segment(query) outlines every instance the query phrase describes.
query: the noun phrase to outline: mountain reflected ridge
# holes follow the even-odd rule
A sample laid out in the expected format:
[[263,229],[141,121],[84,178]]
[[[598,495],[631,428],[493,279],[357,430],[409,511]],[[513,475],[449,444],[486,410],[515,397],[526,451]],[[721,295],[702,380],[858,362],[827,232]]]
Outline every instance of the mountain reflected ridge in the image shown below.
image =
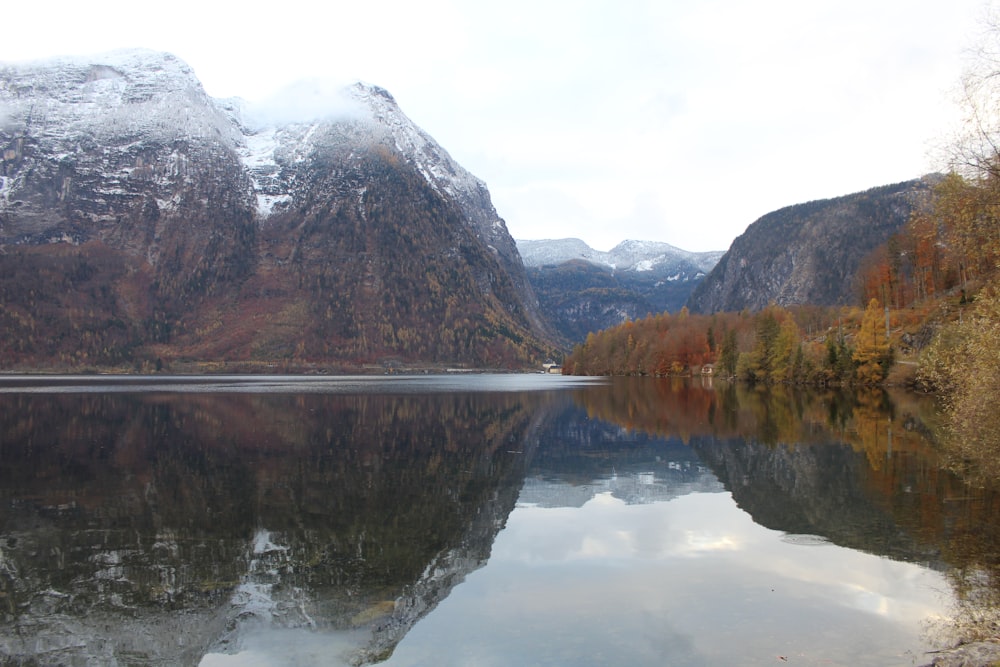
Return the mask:
[[96,664],[125,657],[154,664],[198,664],[207,652],[240,652],[247,627],[261,625],[345,632],[344,662],[366,662],[386,653],[402,633],[470,570],[486,561],[493,537],[516,502],[524,457],[507,453],[520,447],[532,417],[522,396],[508,393],[499,395],[382,396],[151,394],[16,395],[0,397],[3,469],[0,473],[4,630],[0,635],[0,653],[53,664],[76,659]]
[[757,524],[805,544],[828,543],[945,572],[956,591],[956,623],[996,609],[998,496],[991,489],[972,489],[944,468],[927,434],[935,411],[914,397],[880,394],[812,393],[632,378],[600,383],[538,384],[545,390],[523,391],[511,380],[500,380],[503,391],[486,391],[491,378],[448,379],[436,391],[432,381],[421,391],[320,392],[314,384],[304,391],[155,391],[0,393],[0,664],[137,664],[224,665],[253,660],[260,664],[366,664],[390,661],[407,635],[472,575],[488,566],[495,543],[517,508],[589,508],[597,501],[637,507],[676,506],[683,498],[730,496]]

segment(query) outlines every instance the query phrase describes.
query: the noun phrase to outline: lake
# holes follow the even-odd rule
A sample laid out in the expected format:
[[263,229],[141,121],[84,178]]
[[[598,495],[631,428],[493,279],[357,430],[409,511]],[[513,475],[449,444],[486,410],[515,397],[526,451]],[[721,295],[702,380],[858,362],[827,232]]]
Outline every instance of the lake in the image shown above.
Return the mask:
[[1000,495],[953,475],[932,442],[938,416],[932,402],[905,394],[761,390],[710,381],[457,374],[395,377],[0,377],[0,664],[63,665],[680,665],[923,665],[932,651],[997,618],[1000,551]]

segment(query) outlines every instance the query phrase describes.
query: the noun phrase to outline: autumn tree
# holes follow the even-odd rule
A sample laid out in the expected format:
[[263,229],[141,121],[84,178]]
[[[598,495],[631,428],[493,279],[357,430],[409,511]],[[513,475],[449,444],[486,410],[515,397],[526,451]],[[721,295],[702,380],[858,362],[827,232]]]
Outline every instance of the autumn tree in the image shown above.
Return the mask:
[[975,462],[995,478],[1000,476],[1000,416],[997,410],[997,398],[1000,392],[1000,287],[991,286],[981,292],[971,315],[946,326],[922,355],[919,379],[928,387],[943,392],[949,418],[950,446],[961,458]]
[[987,173],[982,179],[970,180],[956,174],[949,175],[935,191],[934,210],[944,229],[944,244],[947,249],[947,257],[958,272],[958,277],[963,289],[971,281],[987,276],[996,270],[1000,254],[1000,177]]
[[890,243],[881,245],[862,259],[857,275],[862,298],[867,301],[873,298],[892,299],[893,304],[899,307],[901,299],[897,295],[899,280],[898,275],[893,270],[893,260],[897,258],[891,255]]
[[788,317],[781,322],[778,333],[772,351],[771,370],[769,380],[773,382],[791,382],[797,380],[802,361],[800,338],[800,333],[793,319]]
[[864,313],[852,357],[856,365],[855,374],[857,381],[863,384],[877,384],[884,380],[888,372],[892,357],[883,314],[883,309],[877,299],[871,299]]
[[942,219],[949,227],[949,246],[957,255],[957,260],[962,263],[961,278],[964,282],[984,272],[994,273],[1000,260],[1000,102],[1000,10],[993,9],[986,18],[981,40],[973,51],[961,80],[960,91],[964,122],[963,129],[948,148],[948,163],[953,172],[938,191],[936,201],[942,213]]

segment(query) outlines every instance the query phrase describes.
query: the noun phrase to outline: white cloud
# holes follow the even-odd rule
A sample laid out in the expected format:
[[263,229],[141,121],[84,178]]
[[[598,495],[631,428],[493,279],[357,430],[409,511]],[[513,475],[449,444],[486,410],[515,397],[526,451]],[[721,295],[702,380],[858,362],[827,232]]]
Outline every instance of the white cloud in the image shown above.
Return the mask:
[[362,110],[359,104],[345,92],[345,87],[353,83],[331,79],[309,79],[296,81],[249,105],[247,111],[252,120],[261,124],[273,124],[278,125],[297,122],[307,122],[320,119],[337,119],[350,117],[361,114]]

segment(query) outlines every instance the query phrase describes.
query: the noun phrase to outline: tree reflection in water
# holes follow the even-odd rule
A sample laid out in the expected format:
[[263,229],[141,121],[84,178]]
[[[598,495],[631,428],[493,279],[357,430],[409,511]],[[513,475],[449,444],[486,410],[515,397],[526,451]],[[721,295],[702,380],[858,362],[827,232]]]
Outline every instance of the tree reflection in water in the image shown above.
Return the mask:
[[968,480],[954,473],[950,458],[936,445],[941,430],[941,414],[931,398],[901,391],[828,389],[819,391],[787,386],[757,387],[737,383],[617,378],[611,385],[575,394],[590,416],[663,437],[679,436],[693,448],[759,524],[782,531],[822,535],[841,545],[897,559],[926,563],[945,571],[955,590],[956,605],[953,619],[929,627],[937,643],[945,645],[1000,636],[1000,497],[996,480],[990,482],[977,475]]

